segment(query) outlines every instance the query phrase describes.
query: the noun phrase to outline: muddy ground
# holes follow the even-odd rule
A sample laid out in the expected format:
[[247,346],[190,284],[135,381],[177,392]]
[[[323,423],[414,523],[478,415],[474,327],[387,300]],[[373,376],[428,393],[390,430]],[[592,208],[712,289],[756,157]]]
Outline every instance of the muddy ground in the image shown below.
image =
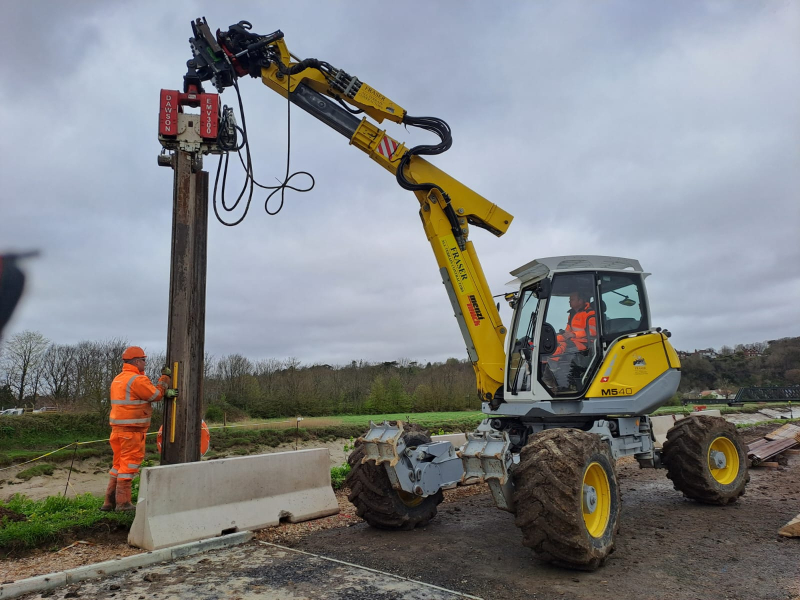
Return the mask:
[[[373,529],[352,515],[332,522],[331,529],[315,530],[307,524],[285,525],[259,533],[259,539],[271,539],[300,550],[356,564],[484,598],[508,600],[570,598],[578,600],[660,599],[681,600],[712,599],[765,599],[800,600],[800,539],[778,537],[777,530],[800,512],[800,455],[785,456],[779,468],[753,468],[747,492],[737,503],[726,507],[705,506],[685,499],[672,487],[663,470],[640,470],[635,462],[625,459],[617,465],[623,499],[617,550],[602,568],[590,573],[570,571],[541,564],[523,544],[512,515],[496,509],[485,486],[473,487],[473,494],[454,494],[440,506],[439,515],[427,527],[409,532],[390,532]],[[308,576],[307,586],[318,586],[320,599],[327,585],[325,570]],[[259,567],[255,563],[239,564],[232,558],[221,566],[232,574]],[[184,571],[173,575],[181,578],[186,591],[169,597],[198,598]],[[268,597],[315,598],[314,594],[301,595],[287,588],[286,593]],[[248,561],[259,560],[255,540]],[[169,583],[172,573],[166,566],[163,583]],[[402,595],[379,595],[386,599],[409,597]],[[291,580],[291,573],[283,573],[280,578]],[[51,597],[64,598],[64,589]],[[225,597],[223,586],[218,597]],[[295,561],[289,569],[298,569]]]
[[653,599],[687,600],[704,599],[800,599],[800,539],[781,538],[776,531],[800,511],[800,457],[794,455],[785,467],[775,469],[753,468],[747,494],[730,507],[710,507],[686,500],[673,488],[663,471],[643,470],[627,461],[618,466],[623,500],[617,548],[604,567],[592,573],[572,572],[539,563],[522,544],[522,536],[511,515],[495,508],[488,492],[440,507],[440,514],[425,529],[402,533],[377,531],[362,523],[351,527],[321,531],[294,544],[300,549],[388,571],[482,597],[508,600],[566,598],[586,600]]

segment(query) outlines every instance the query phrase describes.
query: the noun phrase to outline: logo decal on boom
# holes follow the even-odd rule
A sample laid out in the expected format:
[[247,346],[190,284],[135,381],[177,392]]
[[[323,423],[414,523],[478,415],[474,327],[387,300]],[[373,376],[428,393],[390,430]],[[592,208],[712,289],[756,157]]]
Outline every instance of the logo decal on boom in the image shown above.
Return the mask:
[[443,235],[441,239],[442,248],[449,263],[454,286],[462,294],[474,294],[474,288],[469,277],[466,267],[458,246],[453,235]]
[[486,317],[483,316],[476,298],[474,295],[469,295],[468,298],[470,302],[468,309],[472,318],[474,325],[479,326],[481,321]]

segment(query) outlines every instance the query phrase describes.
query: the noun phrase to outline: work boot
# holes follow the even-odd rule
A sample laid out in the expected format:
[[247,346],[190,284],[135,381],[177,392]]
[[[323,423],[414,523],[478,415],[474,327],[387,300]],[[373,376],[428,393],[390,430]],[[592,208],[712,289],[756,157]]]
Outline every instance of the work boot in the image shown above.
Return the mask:
[[116,504],[115,511],[118,512],[135,510],[136,506],[131,503],[131,491],[132,479],[119,479],[117,483],[116,492]]
[[105,495],[105,499],[104,503],[100,508],[101,511],[114,511],[116,504],[116,498],[117,478],[111,475],[109,481]]

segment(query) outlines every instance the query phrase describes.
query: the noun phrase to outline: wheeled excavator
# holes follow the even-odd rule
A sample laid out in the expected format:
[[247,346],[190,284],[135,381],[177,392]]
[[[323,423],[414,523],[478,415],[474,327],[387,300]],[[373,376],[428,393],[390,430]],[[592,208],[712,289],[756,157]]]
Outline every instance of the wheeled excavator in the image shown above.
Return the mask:
[[[503,325],[470,237],[472,227],[500,236],[507,232],[513,216],[423,158],[446,151],[451,145],[450,128],[441,118],[410,116],[405,109],[353,75],[320,59],[299,59],[290,52],[281,31],[258,35],[245,20],[213,34],[204,18],[195,20],[183,93],[172,92],[185,103],[202,106],[202,119],[166,112],[163,89],[159,140],[168,149],[191,147],[196,151],[225,154],[242,147],[236,131],[246,136],[227,107],[220,109],[217,94],[206,94],[201,83],[210,81],[219,93],[249,75],[339,133],[395,177],[399,184],[416,195],[421,221],[472,364],[485,418],[459,448],[403,422],[372,423],[350,456],[349,497],[361,517],[372,527],[402,530],[424,525],[434,518],[446,487],[476,479],[487,483],[497,507],[513,513],[525,543],[541,560],[586,571],[600,566],[613,550],[621,511],[615,463],[621,457],[633,457],[641,467],[665,467],[677,491],[702,503],[725,505],[743,495],[748,478],[746,454],[733,426],[717,416],[693,416],[677,421],[661,448],[652,429],[649,415],[673,396],[680,382],[680,361],[669,341],[670,333],[652,323],[645,283],[647,274],[636,259],[589,255],[542,257],[511,271],[516,290],[504,296],[513,310],[510,330]],[[378,126],[385,121],[424,129],[438,136],[440,143],[407,147]],[[585,322],[580,340],[576,340],[572,318],[580,311]]]

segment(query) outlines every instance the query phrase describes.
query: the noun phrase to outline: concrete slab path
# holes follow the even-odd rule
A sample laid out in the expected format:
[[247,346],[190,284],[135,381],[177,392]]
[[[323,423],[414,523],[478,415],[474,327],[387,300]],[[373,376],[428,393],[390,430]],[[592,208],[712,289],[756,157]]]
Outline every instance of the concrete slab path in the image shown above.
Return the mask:
[[[144,566],[96,579],[90,579],[48,591],[46,596],[52,600],[79,597],[99,600],[149,598],[163,598],[171,600],[275,599],[310,600],[374,600],[379,598],[413,600],[453,600],[461,598],[479,598],[418,581],[266,542],[251,541],[245,544],[186,557],[170,562]],[[29,593],[18,597],[27,600],[42,597],[42,589]]]

